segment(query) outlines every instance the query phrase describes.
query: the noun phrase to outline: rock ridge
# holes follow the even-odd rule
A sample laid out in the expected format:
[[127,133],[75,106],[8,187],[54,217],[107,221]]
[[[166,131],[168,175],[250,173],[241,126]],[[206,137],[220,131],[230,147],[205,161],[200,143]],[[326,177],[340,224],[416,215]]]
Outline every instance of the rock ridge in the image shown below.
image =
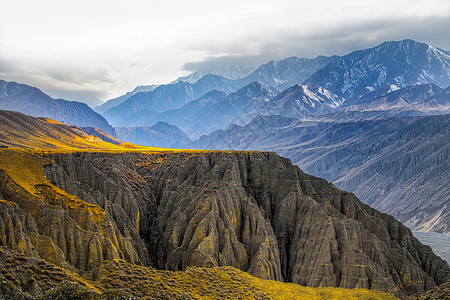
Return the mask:
[[45,157],[53,160],[54,164],[45,167],[44,172],[51,183],[89,203],[100,206],[111,218],[122,235],[130,238],[135,251],[144,265],[171,270],[184,270],[189,266],[209,267],[232,266],[261,278],[280,280],[316,287],[328,286],[377,289],[401,296],[421,293],[443,283],[450,278],[450,270],[448,264],[433,254],[430,248],[419,243],[407,228],[393,218],[361,203],[353,194],[338,190],[327,181],[306,174],[288,160],[273,153],[257,152],[193,152],[116,153],[46,153]]

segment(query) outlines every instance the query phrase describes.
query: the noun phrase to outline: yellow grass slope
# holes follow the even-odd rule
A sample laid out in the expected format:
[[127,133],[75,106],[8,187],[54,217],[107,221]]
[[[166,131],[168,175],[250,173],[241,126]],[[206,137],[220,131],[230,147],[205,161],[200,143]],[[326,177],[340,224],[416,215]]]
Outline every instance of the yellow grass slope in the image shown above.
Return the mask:
[[0,110],[0,148],[19,148],[49,150],[111,150],[137,150],[141,149],[150,150],[164,150],[160,148],[143,147],[125,143],[117,145],[105,142],[96,136],[87,134],[78,127],[65,125],[52,119],[31,117],[17,112]]
[[361,289],[325,288],[311,288],[289,283],[260,279],[232,267],[208,268],[189,268],[185,271],[164,271],[132,265],[120,260],[103,262],[95,272],[97,276],[94,281],[103,288],[109,289],[120,288],[138,297],[148,297],[152,299],[176,299],[181,295],[185,295],[192,299],[302,299],[398,299],[392,295],[378,291]]

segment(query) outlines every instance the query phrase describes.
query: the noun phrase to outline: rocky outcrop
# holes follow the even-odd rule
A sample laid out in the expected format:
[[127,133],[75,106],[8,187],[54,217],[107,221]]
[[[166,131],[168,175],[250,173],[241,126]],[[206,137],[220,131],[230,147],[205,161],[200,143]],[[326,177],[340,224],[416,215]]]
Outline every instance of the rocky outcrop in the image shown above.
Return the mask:
[[122,235],[116,225],[105,211],[99,207],[85,202],[74,196],[69,194],[50,184],[36,170],[42,171],[42,166],[52,162],[41,157],[31,155],[26,153],[4,150],[0,155],[0,200],[0,217],[0,246],[6,246],[11,249],[31,257],[44,258],[53,263],[68,269],[82,271],[89,270],[95,264],[103,260],[121,258],[136,264],[141,264],[146,255],[138,255],[130,237]]
[[[281,280],[312,286],[360,287],[387,291],[398,295],[417,294],[435,287],[450,278],[450,269],[447,263],[435,256],[429,247],[421,245],[404,226],[393,218],[361,203],[353,194],[341,191],[324,180],[306,174],[287,160],[273,153],[215,152],[117,153],[49,153],[44,155],[53,160],[54,164],[45,166],[45,174],[51,182],[86,202],[100,206],[123,236],[131,239],[135,250],[144,264],[171,270],[183,270],[190,266],[232,266],[261,278]],[[143,239],[145,247],[140,246]]]

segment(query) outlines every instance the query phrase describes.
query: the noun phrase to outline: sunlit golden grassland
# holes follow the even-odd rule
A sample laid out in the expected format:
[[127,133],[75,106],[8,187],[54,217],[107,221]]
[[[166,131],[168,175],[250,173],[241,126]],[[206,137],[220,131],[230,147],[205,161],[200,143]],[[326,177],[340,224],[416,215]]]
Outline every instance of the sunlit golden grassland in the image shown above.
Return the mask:
[[256,278],[247,273],[231,267],[209,268],[199,268],[195,267],[189,268],[185,271],[164,271],[132,265],[120,260],[115,260],[102,263],[100,268],[102,276],[96,280],[103,288],[121,288],[133,295],[141,297],[148,297],[152,299],[165,298],[174,298],[184,295],[194,299],[302,299],[398,299],[392,295],[375,290],[359,289],[327,288],[316,288],[306,287],[294,284]]

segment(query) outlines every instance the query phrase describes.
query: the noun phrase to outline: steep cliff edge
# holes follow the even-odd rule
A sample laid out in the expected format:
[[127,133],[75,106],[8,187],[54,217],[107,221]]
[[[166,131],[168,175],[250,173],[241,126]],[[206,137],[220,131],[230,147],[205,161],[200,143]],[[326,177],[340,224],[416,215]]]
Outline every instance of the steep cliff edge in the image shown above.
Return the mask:
[[310,286],[360,287],[385,291],[401,295],[422,293],[450,279],[450,269],[448,264],[433,254],[429,247],[421,245],[400,222],[361,203],[354,195],[337,189],[324,180],[306,174],[286,160],[273,153],[247,152],[193,152],[116,153],[46,153],[45,157],[53,160],[54,164],[45,166],[45,173],[50,182],[88,203],[97,204],[110,216],[122,234],[132,238],[134,247],[138,249],[141,237],[145,242],[145,249],[135,251],[141,255],[149,254],[148,265],[171,270],[184,270],[188,266],[232,266],[261,278],[282,280]]

